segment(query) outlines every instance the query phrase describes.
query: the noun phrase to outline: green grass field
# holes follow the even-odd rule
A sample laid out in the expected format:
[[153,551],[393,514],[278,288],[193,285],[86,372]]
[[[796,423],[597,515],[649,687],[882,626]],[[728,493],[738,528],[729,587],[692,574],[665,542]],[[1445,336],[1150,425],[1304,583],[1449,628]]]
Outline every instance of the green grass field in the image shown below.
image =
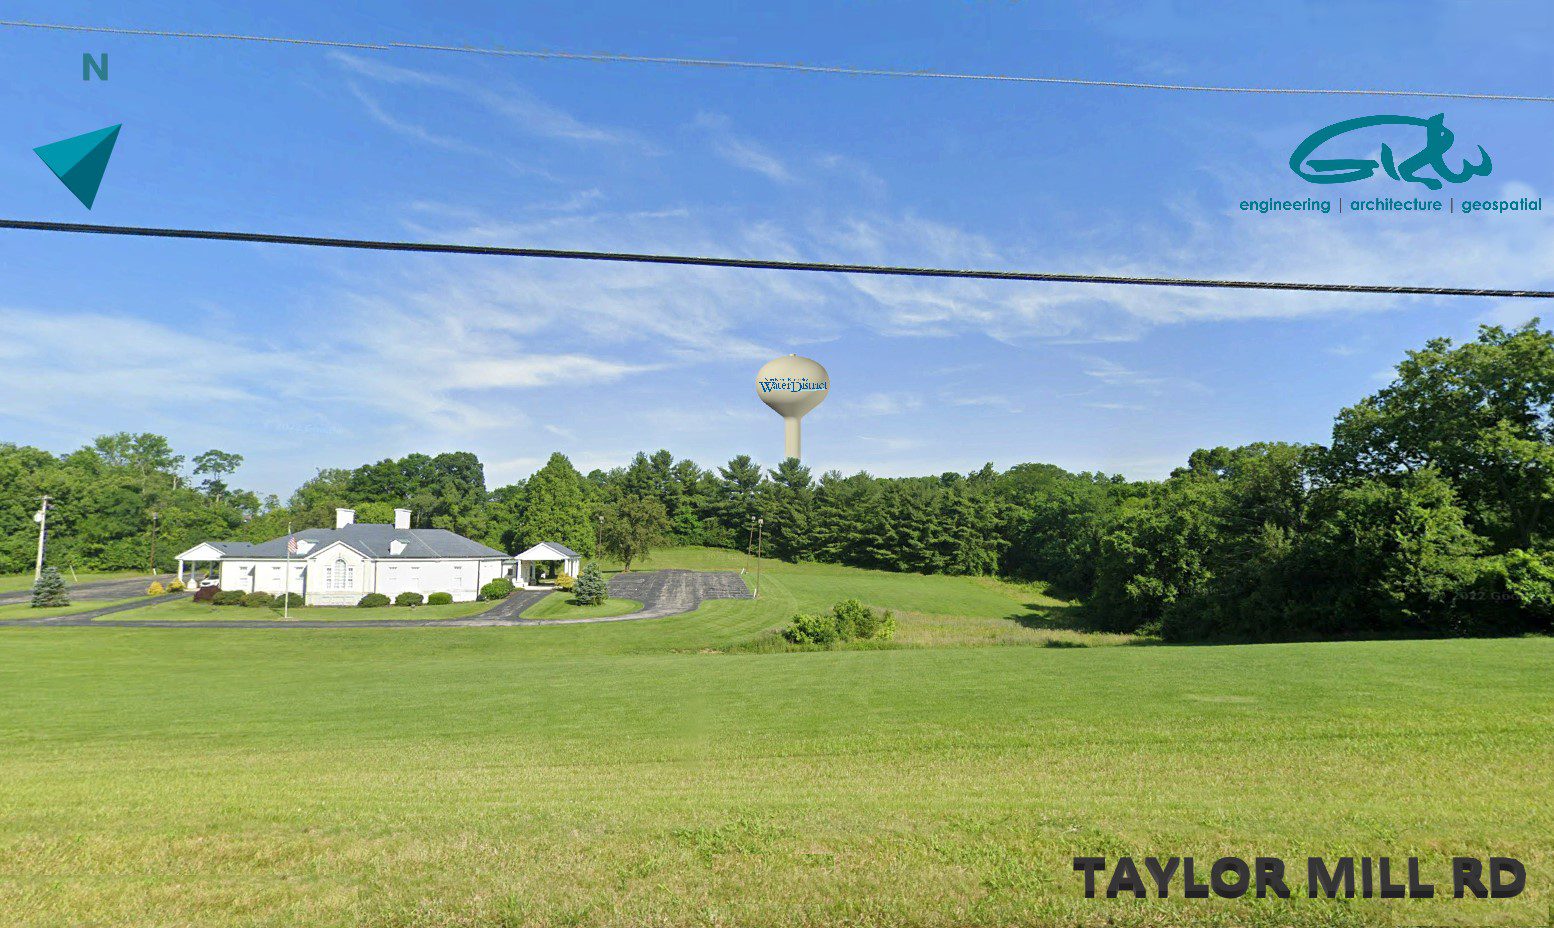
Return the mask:
[[[642,622],[526,628],[254,630],[228,629],[0,629],[0,907],[6,925],[258,926],[863,925],[1544,924],[1552,902],[1554,640],[1415,641],[1215,647],[1133,646],[1062,629],[1062,606],[1029,588],[965,579],[765,563],[759,601],[713,601],[694,614]],[[1509,855],[1527,863],[1529,888],[1515,900],[1370,901],[1356,903],[1084,900],[1071,857],[1128,855],[1418,855],[1443,881],[1451,854]],[[901,648],[761,655],[723,653],[781,624],[793,610],[825,608],[846,595],[899,612]],[[682,550],[643,566],[739,566],[735,555]],[[1048,641],[1113,646],[1042,648]]]
[[638,601],[613,597],[595,605],[578,605],[573,603],[573,594],[565,592],[554,592],[524,612],[522,618],[540,620],[547,620],[610,617],[625,615],[640,610],[643,604]]
[[[302,607],[289,609],[287,617],[292,620],[325,621],[357,621],[369,619],[416,620],[464,618],[481,613],[496,604],[492,602],[464,602],[435,606],[358,608],[354,607]],[[113,615],[114,620],[200,621],[221,620],[280,620],[283,612],[277,607],[217,606],[181,599]]]
[[[102,580],[128,579],[134,577],[145,577],[149,586],[152,576],[143,570],[100,572],[81,571],[74,574],[67,568],[61,571],[67,585]],[[0,574],[0,593],[31,589],[34,582],[32,571],[19,574]]]
[[70,605],[59,607],[33,608],[27,603],[7,605],[0,605],[0,620],[48,618],[75,614],[121,603],[139,600],[144,597],[132,597],[113,600],[84,600],[74,601]]

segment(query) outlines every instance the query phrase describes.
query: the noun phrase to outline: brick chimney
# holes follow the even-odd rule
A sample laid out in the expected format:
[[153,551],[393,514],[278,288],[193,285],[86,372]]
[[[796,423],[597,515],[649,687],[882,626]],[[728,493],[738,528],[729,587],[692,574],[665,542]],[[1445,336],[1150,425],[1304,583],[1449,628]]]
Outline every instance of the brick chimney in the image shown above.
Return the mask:
[[355,519],[355,510],[346,508],[336,508],[336,529],[340,529],[345,527],[354,523]]
[[409,530],[411,526],[411,510],[402,508],[394,510],[394,527],[398,530]]

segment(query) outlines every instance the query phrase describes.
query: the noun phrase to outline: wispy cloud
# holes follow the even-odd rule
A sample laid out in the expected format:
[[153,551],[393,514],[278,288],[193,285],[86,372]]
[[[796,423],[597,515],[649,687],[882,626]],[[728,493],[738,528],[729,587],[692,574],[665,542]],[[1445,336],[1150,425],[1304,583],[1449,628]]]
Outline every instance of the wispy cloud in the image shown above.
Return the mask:
[[869,416],[881,416],[896,415],[916,411],[922,408],[923,402],[921,398],[911,394],[889,393],[873,393],[864,396],[851,406],[851,410],[859,414]]
[[[560,108],[540,100],[523,88],[509,84],[497,89],[440,74],[392,65],[377,59],[336,51],[329,53],[329,58],[350,73],[385,85],[437,89],[459,96],[476,103],[491,113],[502,118],[506,126],[526,134],[569,142],[633,147],[644,153],[658,153],[658,148],[630,130],[588,123]],[[363,103],[372,119],[400,132],[446,148],[454,140],[389,113],[379,100],[362,92],[358,86],[353,86],[353,94]]]
[[784,161],[752,140],[735,134],[727,117],[717,114],[704,112],[698,115],[695,125],[705,131],[712,143],[713,151],[726,161],[736,167],[762,175],[774,181],[785,184],[794,182],[795,177]]
[[1135,403],[1107,402],[1088,402],[1083,404],[1085,407],[1089,408],[1112,411],[1141,411],[1149,408],[1143,404]]
[[346,79],[346,88],[359,101],[371,119],[401,135],[442,149],[473,153],[482,151],[478,147],[448,136],[435,133],[422,126],[397,117],[389,113],[377,99],[363,89],[357,80]]
[[1012,414],[1016,414],[1022,412],[1022,406],[1006,396],[992,395],[970,395],[947,393],[941,397],[941,401],[950,406],[961,407],[983,408],[990,409]]

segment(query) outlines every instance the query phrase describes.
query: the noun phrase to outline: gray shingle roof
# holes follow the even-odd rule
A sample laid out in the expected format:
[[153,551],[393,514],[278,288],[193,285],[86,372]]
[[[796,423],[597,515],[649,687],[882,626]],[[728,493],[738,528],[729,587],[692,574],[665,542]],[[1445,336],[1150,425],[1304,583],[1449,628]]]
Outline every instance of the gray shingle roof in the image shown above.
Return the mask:
[[255,547],[253,543],[236,541],[216,541],[206,543],[211,547],[216,549],[224,554],[230,555],[247,553]]
[[[393,525],[358,523],[338,529],[306,529],[295,533],[296,539],[315,543],[306,554],[311,554],[334,542],[339,541],[372,558],[510,558],[506,553],[443,529],[397,529]],[[240,542],[215,542],[211,544],[230,556],[262,558],[285,558],[287,549],[287,535],[261,543],[250,545]],[[397,554],[391,554],[390,544],[395,541],[405,541],[404,549]]]

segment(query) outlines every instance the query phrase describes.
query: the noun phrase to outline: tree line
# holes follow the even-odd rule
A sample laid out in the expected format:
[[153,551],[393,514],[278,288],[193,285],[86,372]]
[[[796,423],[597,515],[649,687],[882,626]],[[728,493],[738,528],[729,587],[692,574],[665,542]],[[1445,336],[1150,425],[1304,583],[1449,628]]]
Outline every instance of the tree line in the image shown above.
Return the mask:
[[176,552],[208,539],[266,540],[295,527],[332,526],[335,507],[355,508],[360,522],[391,522],[394,507],[410,508],[417,527],[443,527],[513,553],[541,540],[558,541],[588,556],[600,545],[627,553],[658,541],[745,550],[759,536],[764,554],[787,560],[813,560],[892,571],[1002,576],[1045,583],[1056,593],[1081,600],[1083,620],[1100,629],[1155,633],[1172,640],[1270,640],[1323,637],[1503,634],[1549,630],[1554,611],[1554,557],[1548,545],[1554,476],[1554,335],[1533,323],[1515,329],[1487,326],[1467,345],[1436,339],[1404,358],[1391,384],[1338,413],[1328,445],[1273,443],[1199,450],[1163,481],[1133,481],[1101,473],[1075,473],[1040,463],[903,479],[813,472],[793,458],[767,470],[743,454],[711,469],[662,451],[638,454],[627,466],[582,474],[559,452],[526,480],[488,490],[481,461],[472,453],[414,454],[347,469],[322,469],[283,502],[228,485],[242,457],[214,449],[185,461],[160,435],[117,433],[66,455],[0,443],[0,572],[31,569],[38,496],[52,496],[50,563],[80,569],[150,568],[154,536],[157,566],[166,570]]

